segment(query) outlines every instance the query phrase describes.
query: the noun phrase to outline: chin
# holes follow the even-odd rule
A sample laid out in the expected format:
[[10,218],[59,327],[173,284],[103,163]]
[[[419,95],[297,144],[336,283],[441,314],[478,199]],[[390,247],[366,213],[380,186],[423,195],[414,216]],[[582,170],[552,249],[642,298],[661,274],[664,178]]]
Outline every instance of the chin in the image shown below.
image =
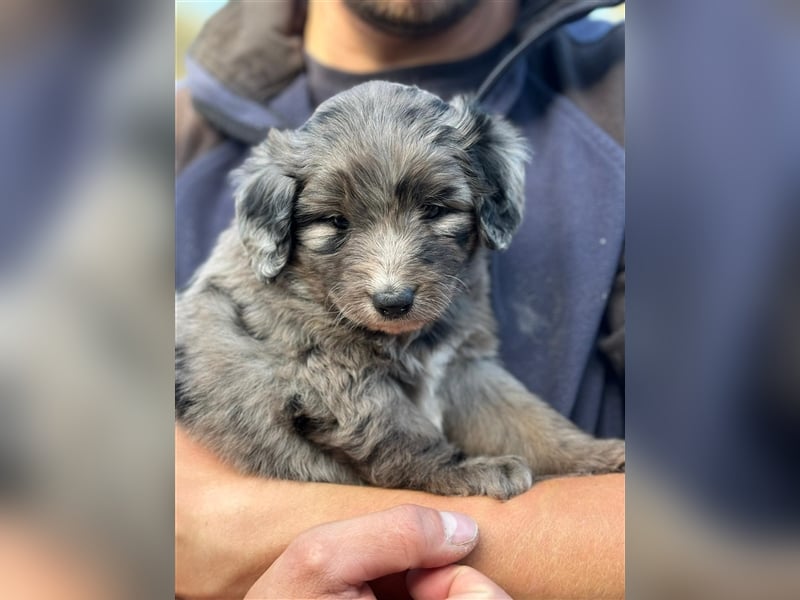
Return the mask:
[[426,324],[426,322],[416,320],[404,319],[405,320],[389,321],[384,321],[367,325],[369,329],[391,335],[399,335],[417,332],[423,328]]

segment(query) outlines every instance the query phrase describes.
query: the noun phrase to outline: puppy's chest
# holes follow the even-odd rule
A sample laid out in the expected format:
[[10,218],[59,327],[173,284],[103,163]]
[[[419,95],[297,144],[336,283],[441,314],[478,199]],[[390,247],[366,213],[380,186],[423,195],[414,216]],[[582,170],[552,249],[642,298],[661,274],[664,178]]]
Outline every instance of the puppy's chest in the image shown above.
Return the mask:
[[399,381],[410,401],[417,406],[426,417],[441,431],[442,425],[443,410],[441,399],[440,388],[446,384],[447,371],[449,366],[456,357],[456,348],[449,345],[444,345],[432,351],[419,356],[408,356],[395,363],[392,374],[395,379]]

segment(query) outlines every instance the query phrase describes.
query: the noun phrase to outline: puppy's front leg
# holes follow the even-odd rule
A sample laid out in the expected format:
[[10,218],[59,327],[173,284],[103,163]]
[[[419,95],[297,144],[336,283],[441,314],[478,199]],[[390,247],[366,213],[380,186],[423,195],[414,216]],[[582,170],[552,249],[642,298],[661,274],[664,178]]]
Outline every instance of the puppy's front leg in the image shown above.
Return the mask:
[[526,458],[536,478],[543,476],[624,471],[625,447],[623,440],[600,440],[584,432],[528,390],[492,358],[451,365],[439,391],[444,404],[444,430],[447,438],[472,455],[485,454],[491,455],[518,454]]
[[[308,439],[349,464],[364,481],[379,487],[415,489],[443,495],[486,495],[505,500],[526,490],[532,485],[532,476],[525,460],[519,456],[467,457],[461,450],[449,443],[441,432],[397,389],[390,385],[371,387],[363,392],[363,396],[326,406],[333,414],[318,422],[336,423],[335,427],[325,426],[306,432]],[[308,420],[318,420],[312,414]]]

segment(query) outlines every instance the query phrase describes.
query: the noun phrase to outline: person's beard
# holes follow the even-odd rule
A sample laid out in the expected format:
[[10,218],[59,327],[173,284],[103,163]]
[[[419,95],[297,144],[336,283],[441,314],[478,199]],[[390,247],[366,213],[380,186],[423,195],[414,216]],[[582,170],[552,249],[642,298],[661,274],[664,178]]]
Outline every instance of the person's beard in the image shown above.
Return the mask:
[[467,15],[477,4],[480,0],[344,0],[345,6],[358,17],[373,27],[387,33],[404,37],[424,37],[444,31]]

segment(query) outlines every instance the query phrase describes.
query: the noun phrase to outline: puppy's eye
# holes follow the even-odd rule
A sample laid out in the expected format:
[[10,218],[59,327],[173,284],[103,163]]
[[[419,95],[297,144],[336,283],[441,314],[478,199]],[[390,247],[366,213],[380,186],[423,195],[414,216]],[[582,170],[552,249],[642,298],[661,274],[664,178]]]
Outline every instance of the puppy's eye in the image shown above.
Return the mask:
[[434,220],[452,212],[454,212],[450,208],[437,204],[426,204],[422,206],[422,215],[424,219],[429,220]]
[[346,230],[349,226],[349,222],[344,216],[340,215],[332,216],[328,220],[335,228],[341,231]]

